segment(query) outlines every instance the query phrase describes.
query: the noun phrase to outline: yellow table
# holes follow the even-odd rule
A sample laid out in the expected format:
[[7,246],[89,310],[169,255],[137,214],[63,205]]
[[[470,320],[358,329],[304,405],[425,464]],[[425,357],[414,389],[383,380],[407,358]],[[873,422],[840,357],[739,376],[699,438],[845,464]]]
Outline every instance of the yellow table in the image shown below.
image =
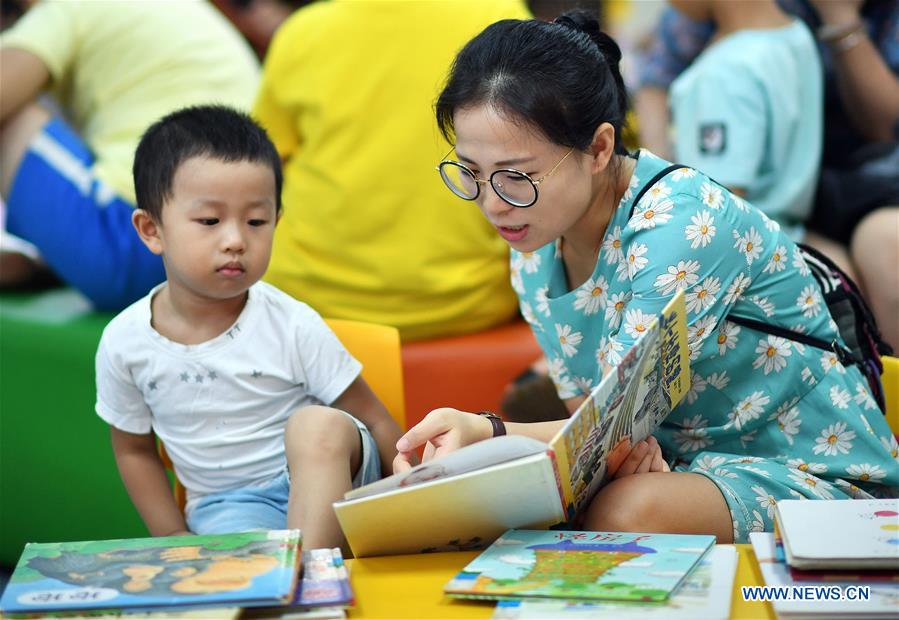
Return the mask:
[[[452,599],[441,594],[446,582],[477,556],[478,552],[456,552],[354,559],[348,561],[356,602],[355,608],[349,610],[348,617],[355,619],[399,619],[404,618],[422,620],[437,618],[490,618],[495,603]],[[743,601],[739,586],[764,584],[751,545],[736,545],[739,555],[732,600],[731,619],[776,619],[769,603]]]

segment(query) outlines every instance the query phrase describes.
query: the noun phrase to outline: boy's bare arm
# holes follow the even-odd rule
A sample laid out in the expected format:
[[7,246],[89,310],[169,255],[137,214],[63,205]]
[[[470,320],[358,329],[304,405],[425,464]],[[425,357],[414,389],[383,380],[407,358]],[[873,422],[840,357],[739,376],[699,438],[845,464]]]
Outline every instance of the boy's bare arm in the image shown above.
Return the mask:
[[0,79],[0,123],[24,106],[34,100],[49,81],[50,77],[48,69],[41,59],[30,52],[20,49],[3,47],[0,51],[0,63],[4,67]]
[[132,501],[152,536],[167,536],[189,533],[183,514],[176,504],[164,466],[157,452],[156,440],[154,434],[133,434],[110,427],[112,447],[121,477]]
[[396,454],[396,443],[402,433],[400,428],[385,407],[362,378],[357,378],[331,406],[349,413],[364,423],[371,433],[377,444],[381,463],[381,471],[386,475],[392,471],[393,458]]

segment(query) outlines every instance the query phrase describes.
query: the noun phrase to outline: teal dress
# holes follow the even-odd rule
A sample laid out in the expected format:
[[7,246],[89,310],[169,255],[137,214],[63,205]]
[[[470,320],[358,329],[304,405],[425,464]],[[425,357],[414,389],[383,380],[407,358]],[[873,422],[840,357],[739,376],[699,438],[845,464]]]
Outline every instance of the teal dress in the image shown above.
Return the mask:
[[731,508],[735,542],[747,542],[749,531],[772,531],[775,502],[783,498],[837,499],[899,496],[899,448],[861,373],[854,366],[844,367],[833,353],[729,322],[728,316],[752,319],[831,342],[839,337],[817,285],[791,238],[760,211],[693,169],[679,169],[667,175],[646,192],[631,216],[633,199],[642,186],[670,163],[641,150],[629,187],[607,227],[593,275],[573,291],[568,288],[558,240],[531,253],[511,252],[512,283],[520,298],[521,308],[549,362],[550,374],[562,399],[585,394],[601,379],[604,365],[614,364],[679,289],[686,294],[692,389],[655,434],[672,469],[702,474],[716,483]]

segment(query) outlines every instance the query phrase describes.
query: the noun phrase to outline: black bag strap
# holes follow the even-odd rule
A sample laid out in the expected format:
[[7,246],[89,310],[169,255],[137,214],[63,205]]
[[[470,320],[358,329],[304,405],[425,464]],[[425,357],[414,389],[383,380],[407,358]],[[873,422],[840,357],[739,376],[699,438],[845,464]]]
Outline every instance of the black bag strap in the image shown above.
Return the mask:
[[[834,352],[843,365],[858,363],[862,360],[857,360],[850,350],[835,340],[829,343],[825,340],[816,338],[763,322],[736,316],[728,314],[725,319],[742,326],[797,342],[820,349]],[[636,206],[642,198],[656,183],[675,170],[691,167],[680,164],[672,164],[654,175],[641,189],[635,197],[630,212],[629,218],[633,216]],[[823,258],[822,262],[831,268],[835,267],[831,261],[813,249],[810,253],[816,258]],[[808,251],[807,246],[799,244],[804,251]],[[871,312],[866,307],[867,315]],[[712,179],[718,185],[724,186]]]

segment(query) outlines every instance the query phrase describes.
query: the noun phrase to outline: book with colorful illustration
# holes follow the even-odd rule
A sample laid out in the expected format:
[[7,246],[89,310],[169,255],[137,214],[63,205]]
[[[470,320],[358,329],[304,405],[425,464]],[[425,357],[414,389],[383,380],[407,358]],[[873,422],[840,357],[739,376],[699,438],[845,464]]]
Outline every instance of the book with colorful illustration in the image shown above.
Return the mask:
[[601,617],[615,618],[619,620],[726,620],[730,615],[732,590],[737,566],[737,550],[729,545],[715,545],[666,602],[641,604],[632,602],[606,601],[599,602],[563,599],[519,599],[498,601],[492,620],[594,620]]
[[689,390],[689,353],[687,347],[684,297],[682,291],[672,300],[616,365],[609,370],[560,431],[547,443],[523,436],[503,436],[479,442],[345,494],[345,498],[333,506],[353,553],[357,556],[484,548],[509,528],[544,528],[576,518],[607,479],[606,470],[613,471],[635,443],[647,438]]
[[801,500],[780,500],[775,507],[775,518],[788,564],[795,569],[808,570],[831,569],[880,569],[899,571],[899,499],[856,499],[812,502]]
[[715,544],[715,537],[710,535],[641,534],[631,533],[523,530],[508,530],[444,587],[444,592],[452,597],[491,599],[546,598],[664,602]]
[[30,614],[77,610],[149,610],[170,608],[237,607],[286,604],[293,598],[298,571],[300,542],[299,529],[214,535],[165,537],[96,541],[27,544],[0,601],[0,609],[6,614]]
[[[815,581],[795,581],[790,574],[789,566],[777,557],[775,537],[773,533],[751,532],[750,541],[766,587],[777,589],[783,595],[772,599],[771,604],[778,617],[795,620],[801,618],[896,618],[899,607],[899,584],[850,580],[842,583],[828,580]],[[808,501],[817,506],[840,500]],[[854,588],[849,596],[848,587]],[[859,586],[865,586],[865,590],[858,590]]]

